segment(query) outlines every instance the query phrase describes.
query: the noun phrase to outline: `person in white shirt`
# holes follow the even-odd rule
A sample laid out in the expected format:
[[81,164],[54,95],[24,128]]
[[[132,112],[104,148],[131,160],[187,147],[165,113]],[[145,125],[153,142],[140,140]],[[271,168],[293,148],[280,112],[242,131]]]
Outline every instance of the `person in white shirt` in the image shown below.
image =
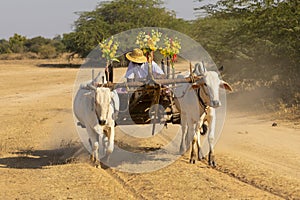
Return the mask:
[[[139,79],[146,78],[148,75],[148,70],[149,64],[147,61],[147,60],[146,56],[143,55],[143,51],[141,49],[135,48],[133,51],[126,54],[126,58],[130,61],[125,77],[129,81],[131,81],[135,79]],[[164,76],[164,73],[160,67],[153,61],[152,62],[152,71],[154,78],[159,78]]]

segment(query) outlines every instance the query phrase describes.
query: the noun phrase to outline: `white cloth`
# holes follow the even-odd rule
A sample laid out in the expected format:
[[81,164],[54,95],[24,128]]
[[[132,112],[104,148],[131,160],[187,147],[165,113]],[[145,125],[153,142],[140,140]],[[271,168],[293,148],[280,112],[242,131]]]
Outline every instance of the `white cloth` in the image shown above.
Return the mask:
[[[125,76],[125,78],[133,79],[136,78],[146,78],[148,74],[148,69],[149,65],[148,62],[146,62],[141,65],[131,62],[130,62],[126,73]],[[161,75],[164,74],[164,73],[160,67],[153,61],[152,62],[152,69],[153,75],[156,79],[157,75]]]

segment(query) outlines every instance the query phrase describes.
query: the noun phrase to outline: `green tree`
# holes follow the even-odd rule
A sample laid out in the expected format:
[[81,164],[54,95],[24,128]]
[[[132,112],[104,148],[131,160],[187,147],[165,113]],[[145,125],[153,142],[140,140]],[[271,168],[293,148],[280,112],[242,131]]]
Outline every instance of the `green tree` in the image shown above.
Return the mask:
[[24,46],[25,41],[26,43],[26,37],[20,35],[15,33],[14,36],[10,37],[9,40],[9,44],[10,50],[14,53],[23,53],[25,49]]
[[55,47],[56,51],[58,54],[62,54],[62,53],[66,52],[66,48],[62,40],[62,39],[61,35],[58,35],[54,37],[51,42],[54,47]]
[[53,45],[49,44],[44,44],[46,45],[42,45],[40,46],[38,51],[41,58],[48,59],[54,58],[57,57],[57,53],[55,47]]
[[68,34],[64,34],[63,41],[68,51],[77,53],[84,58],[97,44],[105,38],[107,38],[117,33],[134,28],[149,27],[155,27],[155,26],[174,29],[183,32],[190,29],[186,28],[190,25],[183,20],[176,19],[174,12],[171,12],[162,7],[162,0],[113,0],[115,1],[104,2],[100,3],[94,11],[81,13],[78,19],[75,23],[75,28],[74,32]]
[[[26,46],[26,51],[27,51],[39,54],[44,58],[48,58],[47,57],[51,58],[55,55],[61,54],[62,53],[66,51],[65,47],[62,41],[60,34],[52,39],[45,38],[40,36],[29,39],[28,38],[24,44],[25,48]],[[54,51],[55,49],[55,53]]]
[[44,45],[52,43],[50,39],[43,38],[45,37],[37,36],[39,37],[30,38],[32,39],[27,39],[27,40],[24,45],[25,45],[25,46],[27,50],[28,51],[36,53],[40,53],[39,52],[40,47]]
[[[228,57],[233,57],[241,59],[254,59],[261,63],[264,61],[275,61],[271,64],[281,65],[286,64],[294,66],[300,61],[300,45],[299,41],[300,33],[300,27],[299,23],[300,15],[300,5],[297,1],[261,0],[257,1],[247,0],[219,0],[215,5],[210,4],[196,9],[201,10],[207,13],[208,17],[198,19],[195,23],[194,37],[199,41],[204,40],[206,45],[219,55],[219,59]],[[208,29],[211,34],[204,32]]]
[[11,53],[11,51],[9,47],[9,42],[7,40],[3,39],[1,40],[0,41],[0,54],[9,53]]

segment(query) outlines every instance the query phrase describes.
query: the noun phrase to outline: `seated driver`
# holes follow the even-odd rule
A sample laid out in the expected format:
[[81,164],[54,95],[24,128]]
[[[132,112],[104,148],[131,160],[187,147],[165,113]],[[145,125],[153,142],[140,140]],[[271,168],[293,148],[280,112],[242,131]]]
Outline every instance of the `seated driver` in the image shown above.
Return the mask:
[[[130,61],[127,71],[125,75],[125,78],[127,78],[127,82],[132,81],[135,79],[139,79],[146,78],[148,75],[148,70],[149,64],[147,61],[146,55],[145,57],[141,49],[135,48],[133,51],[126,54],[126,58]],[[164,77],[164,73],[160,67],[159,68],[158,64],[153,61],[152,62],[152,71],[154,78],[157,78]]]

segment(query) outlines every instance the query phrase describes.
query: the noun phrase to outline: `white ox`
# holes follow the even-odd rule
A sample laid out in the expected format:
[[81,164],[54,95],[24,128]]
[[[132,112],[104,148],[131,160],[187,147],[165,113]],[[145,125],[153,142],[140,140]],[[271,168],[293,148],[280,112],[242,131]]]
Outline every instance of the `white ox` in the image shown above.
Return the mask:
[[88,134],[90,144],[92,149],[91,160],[97,163],[99,162],[99,149],[100,151],[100,156],[105,155],[108,159],[109,154],[113,152],[114,146],[114,140],[115,132],[114,128],[115,124],[114,117],[114,105],[112,99],[114,97],[114,93],[108,88],[102,87],[95,87],[90,84],[86,85],[82,84],[75,97],[73,108],[75,116],[79,121],[83,127],[85,127]]
[[[192,85],[190,84],[183,84],[175,89],[174,93],[177,98],[175,102],[176,106],[180,108],[181,118],[182,136],[181,141],[180,152],[185,152],[188,144],[188,141],[192,141],[192,147],[190,159],[190,163],[195,163],[196,158],[197,146],[198,148],[198,159],[200,160],[204,158],[201,148],[200,141],[200,134],[205,134],[206,130],[200,130],[208,126],[208,139],[209,147],[208,164],[215,167],[214,152],[214,148],[213,143],[215,135],[216,115],[215,109],[221,106],[221,103],[219,97],[219,87],[224,88],[227,90],[232,91],[231,86],[227,82],[220,80],[218,73],[211,71],[207,71],[203,64],[204,63],[196,63],[193,73],[199,76],[203,76],[203,79],[199,82]],[[183,78],[183,75],[178,75],[177,79],[178,78]],[[202,126],[207,121],[207,126]]]

